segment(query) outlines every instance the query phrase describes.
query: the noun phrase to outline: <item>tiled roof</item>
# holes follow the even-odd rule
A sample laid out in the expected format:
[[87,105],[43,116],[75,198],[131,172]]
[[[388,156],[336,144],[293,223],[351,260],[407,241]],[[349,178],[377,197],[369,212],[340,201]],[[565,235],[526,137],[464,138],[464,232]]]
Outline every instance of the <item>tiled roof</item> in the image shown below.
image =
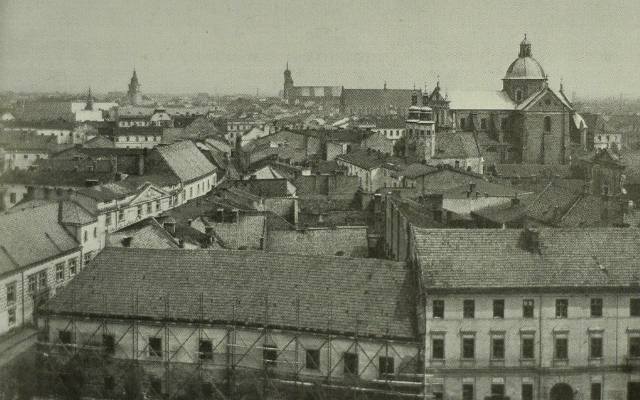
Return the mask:
[[497,177],[508,178],[523,178],[546,177],[556,176],[564,178],[569,177],[571,173],[569,165],[553,165],[531,164],[495,164],[494,166]]
[[267,251],[297,254],[322,255],[328,256],[339,255],[341,254],[348,257],[367,257],[368,253],[367,226],[342,226],[333,228],[311,228],[303,230],[272,231],[267,234],[266,248]]
[[52,170],[39,168],[32,171],[22,170],[16,170],[8,171],[0,176],[0,183],[11,184],[15,184],[66,187],[85,187],[87,180],[96,180],[100,183],[104,183],[109,182],[115,179],[115,175],[110,172],[92,172],[84,171],[71,173],[67,170]]
[[[524,190],[519,189],[509,184],[499,184],[477,179],[443,191],[444,198],[458,198],[460,199],[470,197],[507,197],[520,196],[526,193],[531,193],[531,191],[527,192]],[[469,187],[473,184],[473,188]]]
[[71,102],[30,102],[19,105],[12,113],[17,120],[28,121],[58,121],[75,122],[75,116],[71,108]]
[[602,229],[577,229],[543,228],[538,230],[539,246],[527,248],[526,236],[523,230],[501,229],[484,229],[474,230],[464,229],[430,230],[415,228],[417,259],[422,270],[424,285],[427,291],[467,290],[530,289],[553,291],[561,289],[572,289],[584,292],[588,288],[637,288],[640,284],[640,230],[608,228]]
[[408,222],[415,226],[423,228],[443,228],[444,226],[442,223],[438,222],[432,218],[432,210],[425,206],[413,200],[407,199],[398,199],[390,198],[387,200],[395,203],[399,211],[404,215]]
[[436,149],[433,158],[436,159],[459,159],[480,158],[481,155],[473,133],[469,132],[461,132],[451,133],[444,133],[436,137]]
[[412,163],[401,170],[393,174],[397,176],[401,176],[412,179],[428,174],[433,173],[438,171],[437,167],[424,164],[420,163]]
[[44,135],[40,135],[30,132],[0,132],[0,148],[9,151],[36,152],[45,153],[56,150],[57,143],[55,136]]
[[170,168],[180,179],[184,183],[189,183],[212,173],[216,170],[213,165],[197,147],[192,141],[181,141],[168,145],[158,146],[155,148]]
[[176,241],[154,218],[148,218],[139,222],[112,233],[108,236],[107,247],[124,247],[153,249],[161,249],[178,248]]
[[514,110],[516,105],[510,98],[506,92],[502,91],[448,91],[448,97],[450,101],[450,109],[455,110]]
[[405,104],[408,108],[411,103],[411,96],[414,90],[408,89],[343,89],[342,94],[342,100],[347,108],[347,109],[351,106],[370,106],[374,107],[387,106],[399,104]]
[[0,234],[0,276],[30,265],[58,256],[62,255],[79,248],[79,244],[71,234],[58,222],[59,205],[56,201],[45,205],[0,215],[0,227],[2,227],[2,234]]
[[97,218],[92,213],[79,203],[72,200],[27,200],[20,203],[6,211],[7,213],[11,213],[27,211],[40,207],[49,207],[53,204],[58,204],[59,210],[58,218],[61,223],[73,225],[84,225],[96,222]]
[[354,196],[359,189],[358,176],[330,175],[308,175],[304,176],[300,175],[292,182],[296,188],[296,193],[298,197],[310,195],[342,195],[350,197]]
[[390,165],[394,165],[399,168],[404,164],[403,160],[398,159],[394,157],[390,157],[380,152],[372,150],[359,150],[354,152],[338,155],[336,158],[337,161],[341,161],[369,170],[382,167],[386,164]]
[[260,179],[238,180],[227,180],[219,185],[220,188],[236,188],[253,194],[253,195],[267,198],[278,197],[287,197],[291,196],[289,188],[290,183],[287,179],[281,178],[283,179]]
[[86,316],[110,316],[124,318],[132,317],[190,321],[204,319],[212,322],[306,329],[324,332],[352,333],[357,331],[359,336],[383,336],[415,341],[415,331],[412,280],[409,270],[401,263],[372,259],[299,255],[253,251],[112,249],[107,248],[92,261],[92,266],[80,274],[49,301],[48,310],[54,314],[79,313]]

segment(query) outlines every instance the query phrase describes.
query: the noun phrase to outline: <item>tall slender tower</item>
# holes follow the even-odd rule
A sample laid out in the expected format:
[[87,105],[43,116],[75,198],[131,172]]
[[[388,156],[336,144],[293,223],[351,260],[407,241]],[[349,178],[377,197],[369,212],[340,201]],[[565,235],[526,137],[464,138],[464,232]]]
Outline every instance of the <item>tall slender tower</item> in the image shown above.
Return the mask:
[[284,80],[283,97],[289,104],[293,104],[294,98],[294,83],[292,77],[291,71],[289,70],[288,61],[284,73]]
[[131,78],[128,89],[128,93],[127,93],[129,101],[131,105],[137,105],[141,104],[142,100],[142,96],[140,90],[141,85],[139,83],[137,75],[135,68],[134,68],[132,77]]
[[88,92],[86,103],[84,110],[93,110],[93,97],[91,91],[91,87],[89,87]]

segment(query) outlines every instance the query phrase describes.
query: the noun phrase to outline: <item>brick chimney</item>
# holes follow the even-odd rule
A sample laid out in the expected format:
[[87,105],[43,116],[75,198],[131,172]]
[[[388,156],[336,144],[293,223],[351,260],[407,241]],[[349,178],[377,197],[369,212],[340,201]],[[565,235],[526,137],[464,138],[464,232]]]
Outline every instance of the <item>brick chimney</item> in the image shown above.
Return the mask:
[[540,244],[539,233],[537,229],[531,228],[525,228],[521,235],[521,240],[522,248],[527,251],[538,254],[540,253]]

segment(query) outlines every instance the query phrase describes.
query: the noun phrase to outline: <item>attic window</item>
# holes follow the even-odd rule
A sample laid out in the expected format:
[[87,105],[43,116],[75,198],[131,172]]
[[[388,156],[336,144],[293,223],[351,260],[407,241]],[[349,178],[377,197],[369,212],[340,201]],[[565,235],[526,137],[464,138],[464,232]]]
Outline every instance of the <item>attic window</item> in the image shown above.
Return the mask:
[[518,102],[522,101],[522,96],[523,98],[522,91],[523,90],[518,89],[515,92],[516,101]]

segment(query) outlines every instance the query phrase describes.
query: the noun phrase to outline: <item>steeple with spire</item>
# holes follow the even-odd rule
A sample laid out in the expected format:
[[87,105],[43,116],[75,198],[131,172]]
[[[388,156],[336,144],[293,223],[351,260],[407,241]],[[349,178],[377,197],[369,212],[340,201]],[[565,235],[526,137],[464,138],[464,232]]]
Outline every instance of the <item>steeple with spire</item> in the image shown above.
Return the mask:
[[91,87],[89,87],[88,90],[87,98],[86,103],[84,110],[87,110],[92,111],[93,109],[93,99],[91,91]]
[[128,93],[127,93],[129,101],[131,105],[137,105],[141,103],[142,97],[140,91],[141,86],[138,80],[137,73],[135,67],[134,67],[132,76],[129,85],[128,89]]
[[294,83],[292,77],[291,71],[289,69],[288,60],[286,66],[284,73],[284,79],[283,96],[285,100],[292,104],[293,100]]

